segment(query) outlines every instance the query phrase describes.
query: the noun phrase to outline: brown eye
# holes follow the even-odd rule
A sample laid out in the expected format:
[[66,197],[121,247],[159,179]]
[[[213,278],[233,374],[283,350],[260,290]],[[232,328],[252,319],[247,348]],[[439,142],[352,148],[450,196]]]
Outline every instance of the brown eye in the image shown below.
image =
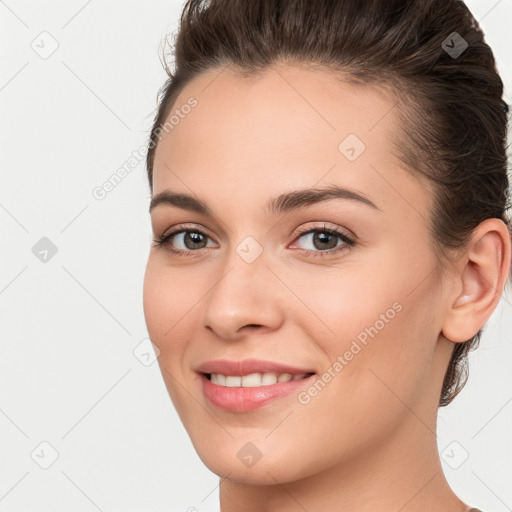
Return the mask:
[[206,241],[208,237],[202,233],[190,231],[184,231],[177,234],[173,235],[172,239],[174,240],[180,237],[182,232],[184,235],[182,239],[182,242],[186,249],[200,249],[206,247]]
[[310,233],[313,235],[311,239],[312,244],[315,248],[320,250],[331,249],[335,248],[338,244],[339,236],[335,235],[331,233],[318,231]]
[[338,250],[354,245],[355,242],[345,234],[335,229],[323,228],[324,229],[317,228],[315,229],[310,229],[300,234],[296,239],[297,240],[303,239],[307,241],[301,248],[308,252],[316,252],[329,254]]
[[184,229],[182,226],[154,240],[157,246],[163,247],[170,252],[179,255],[192,255],[201,251],[201,249],[208,247],[208,240],[211,240],[209,236],[201,231],[196,229]]

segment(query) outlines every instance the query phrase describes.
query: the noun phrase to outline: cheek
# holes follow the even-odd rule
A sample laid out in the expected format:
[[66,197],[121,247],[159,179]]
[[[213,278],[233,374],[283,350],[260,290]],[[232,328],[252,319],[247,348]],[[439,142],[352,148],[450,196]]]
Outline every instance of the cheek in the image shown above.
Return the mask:
[[358,265],[347,265],[342,268],[327,272],[321,269],[313,273],[295,276],[293,289],[294,293],[306,305],[307,309],[297,303],[292,310],[288,310],[287,314],[295,314],[294,321],[301,325],[313,337],[332,358],[342,353],[350,347],[350,341],[357,339],[363,344],[377,331],[384,333],[390,324],[399,321],[402,297],[399,282],[389,277],[392,271],[384,273],[378,268],[372,269]]
[[149,257],[145,271],[143,291],[143,307],[146,324],[150,339],[159,348],[160,352],[157,361],[169,395],[181,420],[185,424],[191,423],[188,417],[190,406],[190,396],[182,390],[184,384],[191,377],[183,373],[186,368],[184,362],[188,341],[191,337],[191,332],[194,327],[194,305],[204,293],[195,286],[185,285],[191,281],[183,272],[165,266],[160,260],[159,255],[151,253]]
[[331,387],[351,391],[349,395],[344,394],[344,406],[353,396],[355,409],[363,397],[373,403],[372,396],[378,396],[385,402],[394,401],[400,403],[393,394],[392,390],[405,399],[414,399],[415,394],[425,380],[437,340],[436,326],[440,323],[433,307],[436,301],[431,279],[422,280],[419,276],[427,275],[430,268],[424,261],[422,268],[415,268],[414,263],[401,261],[400,257],[392,257],[387,265],[380,258],[378,263],[358,268],[344,268],[342,272],[318,273],[312,281],[309,277],[296,282],[294,290],[308,305],[311,312],[294,319],[325,353],[323,371],[337,376],[331,381],[338,381]]
[[[365,284],[360,280],[340,279],[338,283],[344,283],[345,287],[334,286],[322,281],[324,293],[318,293],[319,286],[314,288],[309,296],[317,305],[315,312],[335,332],[316,336],[315,341],[327,355],[320,378],[322,382],[308,390],[311,394],[301,397],[301,403],[305,403],[300,424],[313,431],[318,428],[318,418],[322,418],[323,432],[340,451],[335,453],[336,457],[347,456],[350,452],[364,449],[392,434],[411,414],[405,403],[412,407],[422,394],[428,379],[430,360],[435,345],[433,336],[435,319],[425,302],[432,298],[427,285],[408,295],[410,289],[405,275],[402,282],[390,279],[388,283],[372,278]],[[322,444],[312,447],[312,452],[322,453]],[[314,331],[303,322],[302,327],[314,337]]]
[[185,278],[184,273],[176,269],[167,268],[159,262],[159,254],[150,254],[144,275],[143,304],[144,314],[149,334],[153,341],[161,346],[161,351],[173,340],[187,322],[188,317],[192,316],[194,305],[202,295],[195,282],[193,287],[185,284],[190,282],[190,278]]

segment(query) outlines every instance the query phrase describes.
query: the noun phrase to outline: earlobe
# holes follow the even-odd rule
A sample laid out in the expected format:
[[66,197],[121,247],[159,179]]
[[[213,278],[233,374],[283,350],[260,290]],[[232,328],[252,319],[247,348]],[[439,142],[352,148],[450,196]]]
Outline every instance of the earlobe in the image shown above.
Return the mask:
[[464,342],[476,335],[489,318],[495,309],[499,301],[509,274],[511,253],[509,230],[503,221],[494,218],[485,220],[476,228],[464,254],[457,263],[456,286],[456,297],[448,308],[443,324],[442,333],[447,339],[453,342]]

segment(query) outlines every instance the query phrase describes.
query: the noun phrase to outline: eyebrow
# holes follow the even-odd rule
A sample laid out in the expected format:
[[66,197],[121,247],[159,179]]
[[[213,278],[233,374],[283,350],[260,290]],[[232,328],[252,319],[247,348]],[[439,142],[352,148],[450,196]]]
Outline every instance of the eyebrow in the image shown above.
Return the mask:
[[[336,199],[341,199],[355,201],[368,206],[375,210],[382,211],[372,201],[362,194],[346,188],[335,185],[331,185],[324,188],[311,188],[293,191],[284,193],[268,201],[265,206],[267,211],[271,214],[285,213],[325,201]],[[164,205],[173,206],[186,210],[209,216],[213,216],[212,210],[208,207],[206,203],[190,195],[182,193],[175,193],[169,190],[166,190],[157,194],[152,198],[149,209],[149,213],[158,206]]]

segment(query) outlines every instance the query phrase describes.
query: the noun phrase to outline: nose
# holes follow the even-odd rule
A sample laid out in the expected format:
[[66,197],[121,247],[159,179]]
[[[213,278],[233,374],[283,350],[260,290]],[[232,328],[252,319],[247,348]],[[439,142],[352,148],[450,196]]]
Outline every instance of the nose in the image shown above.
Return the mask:
[[222,276],[216,280],[206,298],[206,306],[204,314],[204,326],[215,333],[219,337],[229,340],[235,340],[255,329],[266,331],[278,329],[284,320],[284,313],[285,293],[282,285],[271,270],[267,267],[264,258],[260,257],[251,263],[247,263],[235,253],[225,267]]

